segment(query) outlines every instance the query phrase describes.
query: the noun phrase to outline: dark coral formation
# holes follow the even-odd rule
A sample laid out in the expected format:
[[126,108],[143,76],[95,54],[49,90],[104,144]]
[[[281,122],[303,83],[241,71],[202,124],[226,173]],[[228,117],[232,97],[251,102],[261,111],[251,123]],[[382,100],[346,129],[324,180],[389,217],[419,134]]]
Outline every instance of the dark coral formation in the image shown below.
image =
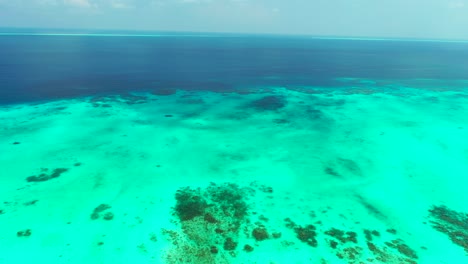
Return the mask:
[[265,240],[269,238],[269,235],[267,229],[265,227],[261,226],[262,227],[258,227],[254,229],[253,228],[252,235],[256,241],[261,241]]
[[296,234],[296,236],[300,241],[309,245],[309,246],[316,247],[318,246],[318,242],[316,238],[317,234],[316,231],[316,227],[313,225],[308,225],[304,227],[298,225],[294,223],[291,219],[287,218],[284,220],[286,223],[286,227],[293,229]]
[[247,244],[246,244],[243,249],[245,252],[251,252],[255,249],[253,247]]
[[26,229],[24,230],[18,231],[17,234],[18,237],[27,237],[31,236],[32,232],[31,233],[31,229]]
[[355,232],[349,231],[346,232],[335,228],[333,228],[325,232],[325,234],[334,238],[338,240],[342,243],[353,242],[353,243],[357,243],[357,235]]
[[430,215],[432,219],[430,223],[436,230],[443,233],[447,235],[453,243],[457,245],[462,247],[468,254],[468,214],[452,210],[443,205],[441,206],[433,206],[429,211]]
[[62,174],[68,171],[68,169],[64,168],[59,168],[55,169],[49,174],[46,173],[47,169],[43,170],[43,172],[38,175],[35,175],[27,177],[26,180],[29,182],[41,182],[50,180],[56,178],[60,177]]
[[[290,230],[286,236],[295,235],[292,241],[278,238],[283,236],[273,224],[276,219],[268,219],[260,208],[250,211],[250,195],[257,195],[265,198],[273,197],[273,189],[254,182],[246,188],[233,184],[212,184],[205,188],[197,188],[187,187],[179,189],[175,196],[174,219],[181,227],[180,231],[163,230],[164,236],[172,242],[173,247],[166,252],[165,257],[167,263],[237,263],[236,256],[257,250],[262,244],[273,243],[289,248],[294,246],[313,247],[325,246],[331,251],[337,260],[341,259],[345,263],[355,264],[366,263],[392,263],[415,264],[418,259],[415,251],[402,240],[394,235],[386,234],[381,235],[381,230],[375,230],[371,228],[358,229],[360,234],[351,229],[325,228],[320,218],[320,212],[326,212],[319,208],[306,210],[313,221],[299,224],[289,218],[284,219],[285,226]],[[393,236],[391,240],[386,239],[386,236]]]
[[386,242],[385,244],[391,248],[397,249],[399,253],[409,258],[415,259],[419,258],[418,257],[415,251],[413,250],[400,239],[395,239],[397,240],[393,240],[390,242]]
[[179,189],[175,194],[176,202],[174,209],[174,214],[182,228],[182,233],[174,232],[166,232],[175,247],[173,253],[166,256],[168,263],[179,263],[175,256],[194,263],[216,263],[222,258],[226,258],[226,256],[234,257],[237,253],[238,249],[238,241],[241,234],[241,227],[247,225],[248,221],[247,217],[249,213],[247,201],[248,197],[253,190],[249,188],[242,188],[235,184],[228,183],[219,185],[212,183],[206,188],[195,188],[187,187]]
[[367,242],[367,247],[370,252],[375,256],[375,260],[379,261],[383,263],[392,263],[413,264],[417,264],[416,260],[418,257],[414,251],[400,239],[389,242],[385,242],[383,246],[379,246],[375,243],[370,241]]
[[233,240],[232,238],[228,237],[225,241],[223,246],[224,250],[230,251],[235,250],[238,244],[238,243]]
[[249,104],[249,107],[251,107],[257,110],[262,111],[271,111],[280,109],[284,107],[285,107],[286,103],[287,103],[286,99],[282,96],[276,96],[272,95],[270,96],[266,96],[260,99],[254,101]]
[[192,219],[198,216],[204,215],[205,211],[208,207],[208,203],[204,197],[202,197],[200,189],[192,189],[188,187],[181,189],[176,192],[176,201],[177,201],[176,205],[175,210],[181,222],[182,221],[187,221]]
[[111,212],[107,212],[103,215],[103,219],[106,220],[112,220],[114,218],[114,214]]
[[[93,220],[99,219],[101,215],[104,211],[106,211],[111,208],[111,206],[106,204],[100,204],[100,205],[96,207],[90,217]],[[107,212],[103,215],[103,219],[106,220],[111,220],[114,218],[114,214],[111,212]]]
[[366,229],[363,230],[363,231],[365,235],[365,237],[367,241],[371,241],[373,240],[373,236],[378,237],[380,237],[380,233],[376,230],[371,230],[373,231]]

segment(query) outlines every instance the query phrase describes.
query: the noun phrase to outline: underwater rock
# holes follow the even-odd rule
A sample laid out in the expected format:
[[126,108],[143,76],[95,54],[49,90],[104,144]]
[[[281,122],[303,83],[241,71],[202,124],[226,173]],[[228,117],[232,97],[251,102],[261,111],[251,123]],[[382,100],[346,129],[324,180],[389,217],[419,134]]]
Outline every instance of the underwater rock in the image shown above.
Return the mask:
[[457,245],[462,247],[468,254],[468,214],[460,212],[455,211],[450,209],[445,206],[433,206],[429,211],[430,215],[432,219],[431,224],[434,229],[447,235],[453,243]]
[[286,103],[287,103],[286,99],[282,96],[276,96],[272,95],[270,96],[266,96],[260,99],[254,101],[249,104],[249,107],[255,108],[256,110],[265,111],[270,111],[277,110],[281,108],[285,107]]
[[15,145],[19,145],[21,143],[19,142],[14,142],[11,144]]
[[27,182],[41,182],[60,177],[61,175],[62,174],[68,171],[68,169],[64,168],[56,168],[58,169],[54,169],[51,174],[42,173],[36,176],[30,176],[26,178]]

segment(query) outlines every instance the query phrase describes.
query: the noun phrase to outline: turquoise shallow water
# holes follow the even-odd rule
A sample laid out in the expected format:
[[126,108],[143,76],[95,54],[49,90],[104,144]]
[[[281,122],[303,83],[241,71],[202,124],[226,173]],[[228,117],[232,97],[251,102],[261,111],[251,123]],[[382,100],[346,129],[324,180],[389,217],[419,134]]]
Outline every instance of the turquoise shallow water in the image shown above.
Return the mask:
[[163,93],[125,93],[9,105],[0,108],[0,168],[0,263],[29,263],[37,261],[55,263],[468,263],[468,201],[466,197],[468,182],[468,95],[464,81],[422,80],[396,80],[340,78],[347,88],[261,86],[245,89],[242,93],[170,90]]

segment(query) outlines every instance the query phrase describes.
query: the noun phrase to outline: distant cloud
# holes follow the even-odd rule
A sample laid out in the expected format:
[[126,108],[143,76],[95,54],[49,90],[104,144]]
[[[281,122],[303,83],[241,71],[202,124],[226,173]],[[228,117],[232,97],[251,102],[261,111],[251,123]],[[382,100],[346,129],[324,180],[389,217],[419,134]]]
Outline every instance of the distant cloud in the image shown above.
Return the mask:
[[90,0],[64,0],[64,3],[71,6],[83,8],[90,8],[97,7],[97,5],[90,2]]
[[127,9],[135,7],[131,5],[131,4],[120,1],[116,1],[114,0],[110,2],[111,7],[117,9]]
[[454,2],[449,2],[449,8],[455,9],[459,8],[463,8],[465,7],[465,3],[461,1],[452,1]]

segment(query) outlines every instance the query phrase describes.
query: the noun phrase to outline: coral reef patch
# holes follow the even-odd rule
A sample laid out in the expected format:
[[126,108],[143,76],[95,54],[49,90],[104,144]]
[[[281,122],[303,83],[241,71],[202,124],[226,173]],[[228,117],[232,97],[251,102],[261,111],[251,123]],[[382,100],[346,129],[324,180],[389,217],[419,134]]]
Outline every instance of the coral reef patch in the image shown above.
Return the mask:
[[431,220],[430,222],[433,228],[440,232],[446,234],[455,245],[461,246],[468,254],[468,214],[449,209],[448,207],[441,205],[443,206],[433,206],[429,211]]
[[60,177],[63,173],[67,172],[70,169],[64,168],[57,168],[52,171],[53,172],[47,173],[49,169],[41,169],[42,173],[38,174],[40,175],[35,175],[27,177],[26,180],[28,182],[42,182],[50,180],[56,178]]

